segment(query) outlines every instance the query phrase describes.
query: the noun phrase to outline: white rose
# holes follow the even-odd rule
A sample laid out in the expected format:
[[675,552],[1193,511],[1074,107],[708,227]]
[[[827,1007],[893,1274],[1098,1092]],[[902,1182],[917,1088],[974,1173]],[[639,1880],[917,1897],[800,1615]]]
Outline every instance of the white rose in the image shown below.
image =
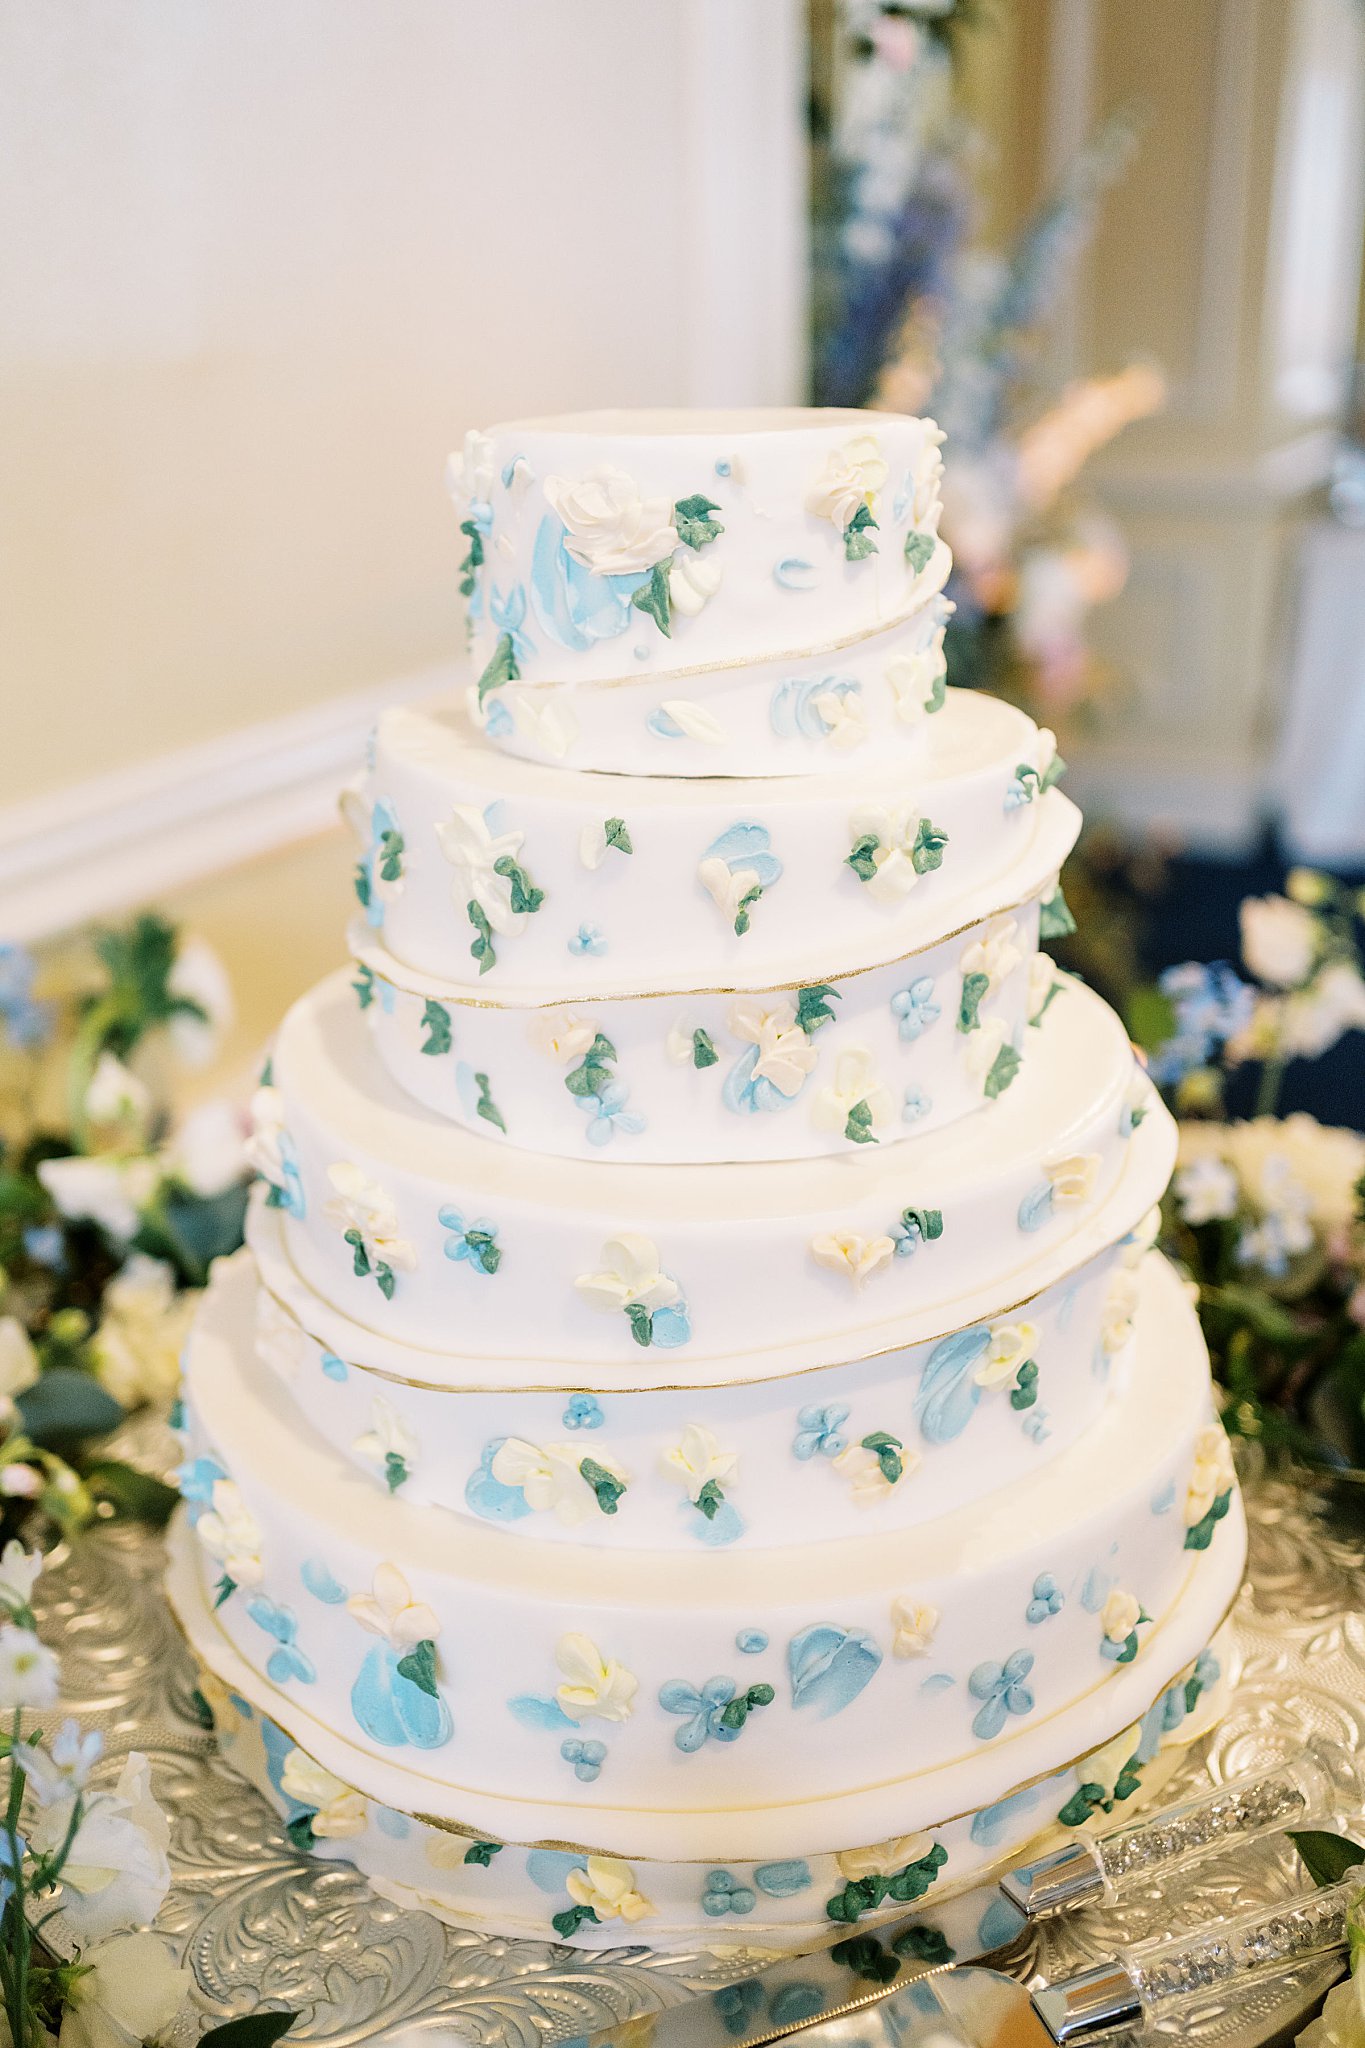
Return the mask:
[[62,2017],[57,2048],[139,2048],[140,2043],[160,2041],[171,2027],[193,1983],[189,1970],[175,1964],[163,1939],[148,1930],[120,1934],[81,1951],[81,1971],[72,1984]]
[[[129,1929],[145,1927],[155,1918],[170,1888],[169,1823],[151,1793],[149,1764],[145,1754],[130,1752],[114,1789],[88,1795],[61,1877],[60,1900],[67,1926],[81,1946]],[[38,1855],[54,1854],[66,1839],[73,1814],[73,1801],[65,1799],[43,1809],[31,1834],[31,1848]]]
[[1032,1355],[1037,1343],[1038,1332],[1035,1325],[1025,1322],[1017,1324],[998,1324],[991,1327],[988,1346],[974,1375],[975,1383],[987,1390],[998,1389],[1012,1382],[1016,1377],[1019,1369]]
[[34,1384],[39,1375],[38,1355],[23,1324],[14,1316],[0,1317],[0,1400],[8,1401]]
[[830,450],[822,476],[806,498],[806,510],[815,516],[829,519],[842,533],[864,505],[871,508],[887,477],[887,466],[874,435],[862,434],[852,438],[842,448]]
[[[817,1052],[797,1023],[795,1008],[787,1002],[768,1010],[756,998],[743,998],[732,1007],[728,1021],[732,1034],[759,1047],[759,1055],[753,1070],[754,1077],[767,1079],[785,1098],[795,1097],[817,1062]],[[687,1056],[691,1058],[692,1046],[689,1036]]]
[[1242,955],[1248,969],[1268,986],[1287,989],[1300,987],[1310,974],[1317,950],[1318,934],[1316,921],[1308,910],[1282,896],[1244,899],[1239,910]]
[[582,566],[601,576],[647,571],[672,555],[679,543],[668,500],[643,500],[633,478],[611,464],[599,464],[576,480],[547,475],[543,487],[546,499],[566,529],[565,549]]
[[1352,962],[1338,961],[1326,966],[1307,987],[1287,997],[1282,1005],[1280,1029],[1284,1050],[1299,1057],[1316,1058],[1328,1050],[1350,1029],[1365,1029],[1365,981]]
[[1239,1190],[1238,1177],[1227,1161],[1204,1155],[1179,1169],[1174,1178],[1174,1189],[1182,1218],[1193,1226],[1232,1217],[1236,1213]]
[[682,1483],[694,1504],[707,1485],[712,1482],[722,1491],[734,1483],[738,1472],[737,1453],[722,1450],[713,1432],[702,1425],[690,1424],[685,1427],[679,1443],[664,1454],[662,1465],[666,1474]]
[[133,1254],[106,1288],[101,1307],[101,1321],[92,1340],[96,1375],[113,1397],[130,1409],[146,1401],[170,1400],[179,1382],[181,1352],[200,1299],[198,1290],[188,1290],[177,1296],[173,1271],[167,1263],[141,1254]]

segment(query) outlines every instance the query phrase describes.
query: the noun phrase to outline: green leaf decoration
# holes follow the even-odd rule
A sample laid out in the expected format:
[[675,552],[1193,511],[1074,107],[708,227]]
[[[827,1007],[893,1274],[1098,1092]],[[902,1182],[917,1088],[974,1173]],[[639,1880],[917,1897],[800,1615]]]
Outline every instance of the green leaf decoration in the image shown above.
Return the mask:
[[723,1491],[714,1479],[709,1479],[700,1490],[695,1505],[706,1520],[713,1521],[724,1501]]
[[846,859],[846,863],[863,883],[871,881],[876,873],[875,853],[880,849],[880,840],[873,834],[868,833],[861,836],[855,843]]
[[1040,781],[1040,794],[1045,793],[1058,783],[1067,770],[1067,762],[1055,751],[1052,758]]
[[344,1233],[343,1239],[353,1250],[353,1270],[355,1277],[367,1277],[371,1270],[369,1254],[359,1230],[352,1228]]
[[1135,1755],[1122,1767],[1116,1780],[1114,1789],[1115,1803],[1129,1798],[1141,1786],[1141,1768]]
[[873,1451],[876,1455],[882,1476],[888,1485],[895,1485],[903,1475],[904,1463],[900,1454],[903,1449],[903,1442],[884,1431],[876,1431],[861,1439],[862,1447]]
[[866,1099],[861,1099],[850,1107],[843,1134],[848,1141],[859,1144],[878,1143],[872,1129],[872,1111]]
[[565,1087],[576,1097],[583,1098],[601,1093],[604,1086],[612,1080],[612,1065],[618,1057],[614,1043],[599,1031],[580,1064],[565,1075]]
[[388,829],[381,834],[378,858],[380,878],[387,882],[394,882],[400,879],[403,871],[402,858],[404,850],[404,840],[401,833],[393,829]]
[[1030,1359],[1025,1361],[1019,1368],[1014,1386],[1010,1393],[1010,1406],[1017,1411],[1023,1411],[1034,1405],[1037,1399],[1039,1371],[1035,1362]]
[[1365,1848],[1345,1837],[1327,1831],[1309,1830],[1304,1831],[1288,1830],[1289,1838],[1313,1881],[1318,1887],[1327,1887],[1338,1883],[1365,1862]]
[[920,820],[911,854],[912,865],[918,875],[941,868],[944,850],[949,835],[937,828],[927,818]]
[[1112,1802],[1106,1799],[1104,1787],[1096,1782],[1088,1781],[1083,1783],[1058,1812],[1058,1820],[1065,1826],[1074,1828],[1084,1825],[1095,1811],[1102,1808],[1107,1811],[1112,1809]]
[[473,1864],[488,1867],[491,1863],[494,1856],[499,1853],[503,1845],[493,1841],[475,1841],[465,1852],[463,1862],[467,1865]]
[[616,1477],[592,1457],[584,1457],[579,1463],[579,1472],[596,1496],[598,1507],[606,1515],[616,1515],[620,1501],[627,1488],[626,1482]]
[[934,678],[925,706],[926,713],[931,715],[942,710],[946,700],[947,675],[946,668]]
[[502,1253],[493,1233],[470,1227],[464,1234],[466,1243],[474,1252],[480,1267],[488,1276],[496,1273],[500,1265]]
[[116,1518],[138,1522],[153,1528],[164,1528],[179,1501],[178,1491],[150,1474],[117,1460],[102,1460],[84,1468],[82,1474],[86,1487],[99,1502],[107,1504]]
[[313,1828],[315,1810],[311,1810],[296,1815],[286,1823],[285,1831],[292,1844],[301,1851],[308,1851],[312,1849],[316,1839]]
[[829,985],[820,984],[800,988],[797,992],[797,1007],[796,1022],[808,1039],[824,1024],[834,1019],[835,1014],[830,1006],[831,1002],[842,1000],[841,991]]
[[632,605],[654,619],[664,637],[671,637],[671,606],[667,563],[660,563],[655,565],[646,581],[636,588],[631,597]]
[[477,689],[478,704],[481,709],[492,691],[521,677],[511,634],[505,631],[499,638],[492,654],[478,680]]
[[462,595],[468,599],[474,595],[477,585],[476,571],[483,566],[485,556],[482,535],[476,523],[471,518],[460,523],[459,531],[468,539],[469,547],[460,564],[461,577],[459,587]]
[[494,872],[508,881],[510,886],[510,909],[517,914],[534,914],[544,902],[544,891],[532,882],[526,870],[510,855],[502,855],[494,864]]
[[1231,1489],[1218,1495],[1204,1516],[1186,1531],[1184,1548],[1193,1551],[1205,1551],[1210,1547],[1217,1524],[1228,1513],[1231,1500]]
[[438,1697],[436,1677],[436,1654],[434,1641],[429,1638],[422,1638],[398,1661],[397,1669],[399,1674],[413,1683],[423,1692],[434,1698]]
[[1052,896],[1041,904],[1039,931],[1040,939],[1045,940],[1068,936],[1076,931],[1076,925],[1059,882]]
[[718,538],[725,530],[722,524],[709,516],[720,509],[719,505],[699,493],[676,502],[673,508],[673,523],[682,543],[697,550]]
[[124,1420],[126,1411],[90,1373],[73,1366],[54,1366],[44,1371],[39,1379],[15,1397],[23,1433],[46,1449],[84,1437],[106,1434]]
[[652,1316],[650,1311],[640,1303],[628,1303],[625,1308],[625,1313],[629,1322],[634,1341],[643,1348],[649,1346],[652,1341]]
[[385,1476],[390,1494],[395,1492],[409,1479],[410,1471],[406,1460],[399,1452],[387,1451],[384,1458]]
[[914,575],[920,575],[934,554],[936,543],[935,535],[912,529],[907,532],[904,544],[904,556]]
[[474,1078],[478,1093],[476,1105],[476,1116],[489,1122],[505,1134],[507,1127],[503,1116],[491,1096],[489,1084],[489,1076],[485,1073],[475,1073]]
[[911,1926],[894,1939],[891,1945],[894,1952],[909,1961],[919,1961],[931,1966],[941,1966],[953,1962],[957,1953],[941,1930],[925,1925]]
[[863,503],[846,526],[843,533],[845,557],[851,563],[870,557],[878,552],[878,547],[873,535],[878,528],[878,524],[867,505]]
[[1021,1056],[1013,1046],[1007,1043],[1001,1046],[985,1080],[984,1093],[987,1099],[995,1099],[1009,1087],[1016,1076],[1022,1063]]
[[734,924],[734,931],[737,936],[742,936],[749,931],[751,923],[749,911],[761,898],[763,891],[761,885],[755,884],[740,900]]
[[386,1300],[391,1300],[395,1291],[396,1277],[391,1267],[386,1262],[380,1262],[375,1268],[375,1277],[381,1293]]
[[217,1581],[215,1589],[214,1610],[220,1608],[236,1589],[236,1582],[225,1572]]
[[204,1731],[211,1732],[215,1725],[213,1713],[205,1696],[198,1687],[192,1687],[188,1697],[194,1720]]
[[837,1922],[856,1922],[863,1912],[873,1910],[889,1897],[902,1903],[921,1898],[935,1881],[939,1870],[947,1860],[947,1852],[937,1842],[924,1856],[891,1877],[872,1876],[848,1882],[842,1891],[826,1902],[826,1915]]
[[365,865],[361,864],[356,866],[353,872],[353,887],[356,898],[362,907],[368,909],[372,899],[372,894],[368,870]]
[[922,1241],[934,1241],[943,1235],[943,1223],[942,1212],[936,1209],[909,1207],[901,1211],[901,1227],[908,1231],[913,1223],[917,1228]]
[[487,972],[495,965],[496,957],[490,923],[480,904],[473,898],[466,904],[467,916],[476,933],[476,937],[469,949],[471,956],[479,962],[480,975]]
[[420,1049],[423,1054],[437,1056],[448,1054],[452,1048],[451,1020],[448,1010],[435,999],[427,998],[425,1002],[420,1028],[428,1034]]
[[598,1916],[590,1906],[576,1904],[552,1916],[551,1924],[555,1931],[563,1939],[569,1939],[584,1923],[597,1923]]
[[1030,1020],[1031,1026],[1036,1028],[1041,1024],[1055,998],[1064,991],[1066,984],[1059,978],[1052,982],[1037,1012]]
[[702,1070],[718,1063],[719,1055],[709,1034],[699,1026],[692,1034],[693,1064],[695,1069]]
[[768,1683],[756,1683],[730,1700],[721,1712],[720,1719],[721,1725],[728,1729],[735,1730],[743,1727],[752,1711],[772,1703],[775,1696],[774,1688]]
[[618,816],[606,819],[604,826],[604,834],[606,845],[630,856],[634,850],[630,834],[623,819]]
[[257,2011],[211,2028],[199,2036],[199,2048],[269,2048],[290,2030],[299,2014],[291,2010],[274,2009]]
[[881,1985],[892,1983],[900,1973],[902,1965],[895,1955],[885,1948],[875,1935],[861,1935],[833,1944],[830,1951],[831,1959],[841,1964],[862,1980]]
[[978,971],[964,975],[957,1024],[958,1031],[968,1034],[980,1027],[979,1013],[980,1004],[990,990],[990,978],[988,974]]
[[[357,970],[357,976],[351,985],[357,997],[359,1008],[363,1011],[368,1009],[375,999],[375,976],[368,966],[360,965]],[[264,1081],[261,1085],[270,1085]]]

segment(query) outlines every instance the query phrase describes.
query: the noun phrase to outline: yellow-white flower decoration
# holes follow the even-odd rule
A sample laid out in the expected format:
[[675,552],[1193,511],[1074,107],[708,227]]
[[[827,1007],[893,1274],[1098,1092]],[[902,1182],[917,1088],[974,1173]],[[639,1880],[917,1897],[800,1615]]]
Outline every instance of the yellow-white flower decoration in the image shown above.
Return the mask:
[[368,1817],[368,1803],[364,1796],[318,1764],[298,1747],[289,1750],[283,1765],[280,1782],[282,1793],[305,1807],[313,1809],[310,1822],[312,1835],[322,1839],[352,1839],[364,1832]]
[[564,1680],[557,1686],[555,1697],[560,1708],[576,1722],[594,1718],[621,1723],[630,1717],[638,1684],[636,1677],[617,1661],[605,1658],[587,1635],[575,1632],[563,1635],[556,1646],[555,1659]]
[[1002,1323],[991,1326],[988,1346],[974,1374],[975,1383],[987,1390],[997,1390],[1013,1384],[1021,1366],[1034,1355],[1039,1333],[1033,1324],[1024,1321],[1017,1323]]
[[866,1237],[855,1233],[841,1232],[822,1235],[811,1241],[810,1250],[817,1263],[848,1278],[859,1289],[871,1275],[883,1269],[893,1261],[896,1249],[894,1240],[885,1234]]
[[651,1902],[639,1892],[631,1866],[620,1859],[590,1855],[585,1869],[574,1869],[567,1874],[566,1887],[574,1904],[590,1909],[599,1921],[620,1918],[631,1924],[652,1917],[655,1909]]
[[[769,1007],[751,997],[737,1000],[729,1012],[729,1028],[736,1037],[759,1048],[759,1055],[752,1071],[752,1078],[767,1080],[783,1097],[794,1098],[817,1063],[817,1052],[796,1020],[796,1009],[787,1001]],[[684,1057],[691,1059],[693,1046],[689,1034]]]
[[902,1659],[916,1658],[925,1655],[932,1644],[940,1618],[939,1611],[930,1604],[901,1595],[891,1603],[892,1655]]

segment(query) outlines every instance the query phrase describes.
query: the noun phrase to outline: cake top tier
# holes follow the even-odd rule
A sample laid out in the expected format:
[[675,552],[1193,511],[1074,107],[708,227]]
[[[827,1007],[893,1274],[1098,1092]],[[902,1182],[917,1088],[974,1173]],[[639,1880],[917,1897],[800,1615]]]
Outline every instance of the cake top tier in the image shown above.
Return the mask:
[[850,645],[910,614],[943,579],[938,535],[941,433],[931,421],[859,410],[619,411],[516,421],[471,434],[449,468],[465,546],[461,565],[475,667],[488,684],[606,681],[689,673]]

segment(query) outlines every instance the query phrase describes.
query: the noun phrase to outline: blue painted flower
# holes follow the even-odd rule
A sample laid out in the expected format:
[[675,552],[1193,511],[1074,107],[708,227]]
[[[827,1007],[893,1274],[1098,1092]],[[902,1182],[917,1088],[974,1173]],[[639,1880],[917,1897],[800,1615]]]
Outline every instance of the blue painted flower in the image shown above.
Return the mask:
[[984,1662],[975,1667],[968,1680],[968,1689],[972,1696],[983,1703],[972,1722],[972,1731],[980,1740],[989,1740],[999,1734],[1010,1716],[1025,1716],[1034,1709],[1034,1696],[1026,1681],[1033,1667],[1034,1658],[1031,1653],[1021,1650],[1013,1653],[1002,1663]]
[[495,584],[490,590],[489,609],[491,624],[510,637],[513,653],[518,663],[523,663],[536,652],[534,643],[524,631],[527,612],[527,596],[524,586],[518,582],[505,595]]
[[355,872],[355,890],[368,924],[375,930],[383,927],[386,899],[401,882],[403,862],[403,840],[393,805],[387,799],[377,798],[371,807],[365,841]]
[[345,1383],[349,1377],[349,1369],[345,1361],[329,1350],[324,1349],[320,1351],[319,1360],[322,1374],[330,1380],[339,1383]]
[[803,1407],[798,1413],[796,1434],[791,1448],[798,1460],[807,1461],[817,1455],[832,1459],[846,1448],[846,1438],[842,1433],[842,1427],[850,1412],[848,1404],[811,1405]]
[[312,1596],[327,1605],[343,1605],[348,1596],[346,1587],[336,1578],[324,1559],[312,1557],[303,1561],[300,1570],[300,1576],[303,1584]]
[[932,1100],[928,1094],[916,1084],[911,1084],[906,1088],[903,1099],[902,1120],[907,1123],[917,1122],[932,1110]]
[[229,1477],[226,1471],[216,1460],[206,1456],[201,1456],[180,1466],[174,1476],[192,1523],[211,1505],[214,1484]]
[[581,1393],[571,1397],[561,1417],[563,1426],[572,1430],[595,1429],[603,1425],[604,1417],[602,1409],[594,1395]]
[[438,1221],[449,1233],[444,1246],[445,1256],[453,1262],[467,1262],[476,1273],[490,1276],[497,1272],[501,1257],[501,1250],[496,1241],[496,1226],[485,1218],[466,1224],[461,1214],[451,1206],[439,1210]]
[[250,1619],[279,1645],[270,1655],[266,1665],[267,1676],[276,1684],[281,1684],[292,1678],[308,1685],[316,1681],[316,1670],[310,1659],[296,1645],[297,1619],[292,1610],[272,1600],[263,1593],[255,1593],[246,1604],[246,1611]]
[[276,1138],[280,1179],[271,1185],[267,1200],[270,1206],[282,1208],[298,1221],[306,1216],[306,1202],[296,1148],[288,1132],[281,1128]]
[[1039,1624],[1060,1612],[1064,1605],[1064,1596],[1054,1575],[1045,1572],[1038,1574],[1033,1583],[1032,1596],[1027,1605],[1025,1619],[1030,1624]]
[[606,1745],[599,1741],[568,1737],[560,1744],[560,1757],[573,1766],[575,1777],[583,1782],[591,1782],[597,1779],[607,1754]]
[[769,1636],[765,1631],[755,1628],[740,1629],[735,1638],[736,1648],[743,1654],[749,1655],[760,1654],[769,1647]]
[[586,1132],[587,1142],[599,1147],[608,1144],[617,1131],[631,1135],[637,1134],[646,1128],[646,1118],[625,1109],[629,1091],[624,1083],[614,1078],[604,1083],[598,1093],[573,1097],[579,1107],[590,1119]]
[[52,1033],[52,1006],[34,999],[32,992],[36,971],[33,955],[17,945],[0,943],[0,1019],[12,1044],[21,1050],[35,1050],[43,1045]]
[[753,1890],[737,1881],[727,1870],[713,1869],[706,1876],[701,1901],[702,1910],[710,1917],[722,1917],[727,1914],[746,1915],[753,1910],[756,1900]]
[[882,1650],[873,1637],[862,1629],[845,1629],[834,1624],[818,1623],[801,1630],[788,1644],[788,1665],[794,1707],[814,1706],[820,1719],[827,1719],[843,1710],[862,1692],[882,1663]]
[[568,950],[577,957],[587,956],[599,957],[607,952],[607,941],[599,926],[584,921],[568,941]]
[[510,736],[515,731],[515,722],[505,703],[498,696],[494,696],[487,707],[484,719],[484,731],[493,738],[502,738]]
[[605,576],[594,573],[569,554],[566,546],[567,530],[562,520],[548,512],[540,523],[534,543],[531,576],[531,600],[536,617],[544,631],[558,645],[581,653],[597,641],[623,634],[632,623],[631,595],[643,580],[641,571]]
[[731,1743],[738,1738],[742,1727],[726,1727],[721,1717],[736,1695],[736,1682],[723,1676],[709,1678],[700,1688],[680,1680],[666,1682],[659,1690],[659,1702],[666,1712],[685,1717],[683,1726],[676,1731],[674,1738],[676,1748],[688,1754],[701,1748],[708,1739]]
[[1047,1441],[1051,1434],[1049,1410],[1035,1406],[1032,1410],[1025,1412],[1021,1425],[1024,1434],[1037,1444]]
[[472,1512],[489,1521],[508,1521],[521,1519],[533,1512],[521,1487],[508,1485],[494,1477],[492,1469],[493,1459],[507,1438],[500,1436],[485,1444],[479,1465],[465,1484],[465,1502]]
[[837,734],[835,744],[846,748],[866,736],[867,728],[861,702],[861,685],[851,677],[832,676],[784,679],[777,685],[770,703],[770,722],[775,735],[786,738],[800,737],[820,741]]
[[771,836],[768,828],[759,822],[740,821],[725,830],[705,851],[698,866],[698,877],[738,937],[750,930],[750,912],[765,891],[781,879],[783,863],[771,850]]
[[890,997],[890,1008],[897,1021],[899,1036],[904,1042],[914,1042],[941,1014],[941,1005],[932,1000],[935,984],[932,977],[922,976]]

